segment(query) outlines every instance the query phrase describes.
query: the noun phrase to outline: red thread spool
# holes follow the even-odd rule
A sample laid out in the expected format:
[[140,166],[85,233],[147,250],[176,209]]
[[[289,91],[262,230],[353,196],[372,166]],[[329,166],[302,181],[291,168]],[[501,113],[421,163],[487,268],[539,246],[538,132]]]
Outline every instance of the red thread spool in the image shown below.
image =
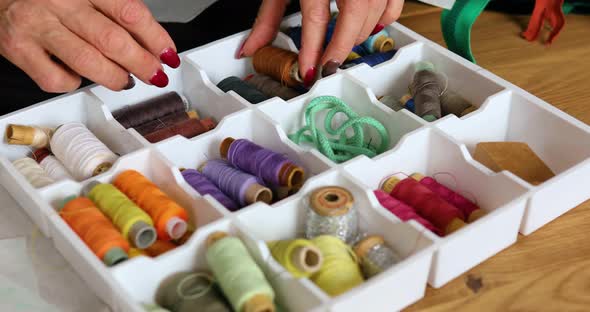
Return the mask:
[[467,220],[468,222],[472,222],[485,215],[485,211],[481,209],[475,204],[456,192],[437,182],[434,178],[425,176],[419,173],[415,173],[410,176],[422,185],[423,185],[460,210],[463,215],[463,220]]
[[208,131],[215,127],[215,122],[211,118],[207,118],[202,120],[194,119],[191,118],[165,128],[156,131],[151,133],[144,136],[148,141],[152,143],[156,143],[163,140],[171,137],[175,135],[181,135],[187,138],[191,138]]
[[423,217],[427,219],[438,228],[442,230],[445,234],[449,234],[457,230],[465,225],[461,211],[443,199],[435,193],[412,178],[406,178],[402,180],[395,177],[390,177],[382,186],[382,190],[412,207]]
[[381,205],[389,211],[394,214],[403,221],[414,220],[423,225],[427,229],[440,236],[442,235],[441,231],[437,228],[430,222],[419,215],[414,209],[403,202],[391,196],[385,192],[381,190],[375,190],[374,193]]
[[33,158],[38,162],[36,163],[41,163],[47,156],[51,155],[51,152],[46,148],[39,148],[41,149],[37,149],[34,153],[33,151]]

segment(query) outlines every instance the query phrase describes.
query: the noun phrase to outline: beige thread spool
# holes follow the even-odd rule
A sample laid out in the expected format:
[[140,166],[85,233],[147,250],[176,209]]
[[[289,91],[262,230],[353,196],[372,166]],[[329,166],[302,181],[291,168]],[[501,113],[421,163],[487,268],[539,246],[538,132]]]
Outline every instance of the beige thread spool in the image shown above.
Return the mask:
[[55,130],[51,128],[41,127],[27,126],[21,125],[9,124],[6,129],[5,135],[8,144],[19,145],[28,145],[37,148],[41,148],[48,147],[51,137]]
[[[303,168],[297,166],[291,163],[287,163],[280,169],[279,176],[281,177],[280,184],[289,188],[290,189],[296,188],[299,189],[303,185],[305,174]],[[223,159],[227,159],[227,156],[232,143],[236,140],[231,137],[227,137],[221,142],[220,147],[220,154]]]
[[387,52],[393,50],[395,46],[395,43],[393,39],[387,36],[383,35],[381,36],[380,36],[376,39],[375,40],[373,44],[373,49],[374,51],[383,52]]

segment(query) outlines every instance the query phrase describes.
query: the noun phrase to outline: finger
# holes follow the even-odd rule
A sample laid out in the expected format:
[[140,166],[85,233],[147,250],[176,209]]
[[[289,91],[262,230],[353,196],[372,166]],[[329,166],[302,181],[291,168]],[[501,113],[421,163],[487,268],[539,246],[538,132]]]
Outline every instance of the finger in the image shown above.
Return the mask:
[[280,23],[286,9],[287,1],[285,0],[264,0],[261,5],[254,25],[252,31],[236,55],[237,59],[246,56],[251,56],[255,51],[268,44],[274,39],[278,31]]
[[47,50],[75,72],[87,78],[112,90],[118,91],[126,87],[129,81],[127,72],[107,58],[94,47],[86,42],[70,31],[60,23],[53,23],[47,26],[47,30],[40,37],[41,43]]
[[312,84],[316,75],[316,67],[322,54],[328,24],[330,21],[330,0],[309,0],[307,1],[301,1],[302,23],[302,34],[301,47],[299,55],[299,59],[300,73],[305,85],[308,86]]
[[359,36],[356,40],[355,44],[360,44],[366,40],[372,33],[379,21],[387,5],[387,0],[369,0],[368,3],[369,8],[367,17],[365,21],[359,34]]
[[[135,41],[128,32],[118,25],[110,20],[101,13],[89,7],[79,9],[77,14],[71,15],[66,17],[62,17],[62,23],[81,38],[83,38],[97,49],[105,56],[143,81],[149,83],[159,86],[156,82],[152,81],[153,77],[158,77],[159,73],[163,73],[161,64],[156,57],[146,50]],[[119,76],[123,72],[119,69]]]
[[388,0],[388,3],[385,10],[382,15],[378,23],[379,24],[383,25],[387,25],[392,23],[396,21],[400,16],[403,8],[404,2],[404,0]]
[[177,68],[180,64],[180,59],[178,56],[176,47],[172,39],[167,32],[155,19],[145,4],[140,0],[91,0],[98,10],[124,28],[148,51],[153,55],[159,57],[162,62],[173,68]]
[[329,61],[341,64],[346,58],[354,46],[364,24],[368,11],[368,6],[365,0],[356,0],[352,1],[344,1],[339,14],[332,39],[328,45],[324,54],[320,63],[325,64]]
[[75,73],[52,61],[48,53],[35,42],[21,41],[18,46],[10,50],[11,52],[4,56],[26,73],[43,91],[53,93],[63,93],[75,90],[81,85],[81,77]]

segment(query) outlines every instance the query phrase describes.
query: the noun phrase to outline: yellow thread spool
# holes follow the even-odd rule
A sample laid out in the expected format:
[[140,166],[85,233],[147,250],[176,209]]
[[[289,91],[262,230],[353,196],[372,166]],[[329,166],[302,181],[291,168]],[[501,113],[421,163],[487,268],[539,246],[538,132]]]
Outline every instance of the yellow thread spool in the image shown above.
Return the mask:
[[271,253],[277,262],[278,262],[297,278],[308,277],[319,270],[323,262],[323,258],[321,252],[311,241],[303,239],[297,239],[295,240],[285,240],[268,242],[267,244]]

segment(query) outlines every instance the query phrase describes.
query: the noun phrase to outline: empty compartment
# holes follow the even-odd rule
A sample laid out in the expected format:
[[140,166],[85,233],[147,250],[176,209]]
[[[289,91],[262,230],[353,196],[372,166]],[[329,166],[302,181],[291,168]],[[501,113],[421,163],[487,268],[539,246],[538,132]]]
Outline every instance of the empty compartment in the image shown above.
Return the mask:
[[[372,117],[383,125],[387,131],[389,138],[389,143],[385,150],[393,148],[398,142],[402,136],[422,126],[422,121],[404,112],[394,112],[376,100],[374,93],[361,83],[349,75],[338,74],[318,81],[306,96],[296,98],[288,102],[284,102],[279,99],[275,102],[265,103],[256,107],[278,123],[283,132],[289,135],[294,133],[305,126],[305,112],[310,102],[314,99],[321,96],[333,96],[339,98],[353,111],[360,117]],[[374,128],[364,125],[364,143],[373,146],[381,145],[380,136]],[[316,126],[321,132],[326,133],[324,122],[327,110],[323,110],[316,114]],[[335,129],[348,119],[344,114],[338,113],[334,118],[332,126]],[[318,150],[310,144],[304,143],[298,146],[291,142],[299,150]],[[335,163],[326,157],[321,158],[330,165]],[[351,136],[349,128],[346,133],[347,137]]]
[[[522,234],[528,234],[579,204],[590,197],[590,190],[580,186],[588,184],[588,159],[590,155],[590,130],[588,126],[546,103],[517,89],[513,91],[505,91],[491,98],[480,112],[467,119],[462,120],[450,118],[438,123],[437,127],[460,142],[465,144],[468,150],[473,154],[479,142],[525,142],[533,151],[551,170],[556,176],[536,186],[529,201],[521,229]],[[527,182],[513,175],[514,178],[526,183]],[[483,170],[490,170],[482,165]]]
[[[524,195],[528,191],[527,187],[504,174],[491,174],[480,170],[468,156],[467,151],[446,136],[431,128],[427,128],[406,136],[398,147],[384,156],[373,160],[363,157],[344,167],[345,171],[372,190],[379,189],[385,179],[395,174],[411,175],[417,173],[436,178],[438,182],[460,194],[473,202],[487,213],[483,217],[443,237],[436,237],[435,252],[429,278],[429,284],[435,287],[439,287],[515,242],[526,202]],[[382,211],[389,213],[383,207]]]
[[456,59],[441,51],[432,44],[417,42],[400,49],[390,61],[371,68],[365,65],[359,65],[347,70],[346,74],[351,76],[368,85],[377,97],[390,96],[400,100],[404,95],[409,94],[409,87],[415,74],[415,65],[420,62],[431,62],[439,74],[441,84],[445,84],[442,90],[454,92],[477,108],[481,106],[488,97],[505,89],[492,79],[479,74],[475,65],[461,59]]
[[[339,296],[331,297],[307,278],[297,279],[272,257],[267,261],[283,275],[287,276],[294,283],[298,282],[313,293],[322,293],[330,308],[339,311],[357,311],[370,301],[372,310],[398,310],[418,300],[423,296],[431,258],[432,240],[414,225],[403,223],[387,212],[376,208],[378,204],[375,199],[369,197],[370,191],[364,189],[352,181],[350,177],[335,169],[310,179],[303,189],[295,196],[274,207],[263,206],[251,208],[237,214],[238,223],[263,246],[269,241],[305,238],[305,221],[311,193],[318,188],[329,186],[337,186],[349,190],[354,198],[353,207],[358,212],[359,228],[359,238],[364,234],[382,236],[387,244],[399,257],[399,262]],[[301,301],[299,296],[289,295],[284,300],[295,302]],[[271,257],[267,247],[266,253]]]

